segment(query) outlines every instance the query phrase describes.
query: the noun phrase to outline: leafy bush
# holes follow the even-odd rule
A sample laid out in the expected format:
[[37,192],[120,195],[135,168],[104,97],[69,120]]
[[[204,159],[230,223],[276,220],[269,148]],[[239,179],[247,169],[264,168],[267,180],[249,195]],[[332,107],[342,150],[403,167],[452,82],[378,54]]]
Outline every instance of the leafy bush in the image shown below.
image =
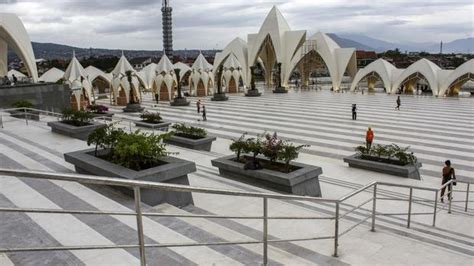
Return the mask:
[[71,109],[67,109],[62,111],[62,115],[61,118],[62,122],[75,126],[79,127],[82,126],[90,125],[92,121],[93,117],[89,112],[81,111],[75,111]]
[[148,134],[137,131],[126,134],[123,130],[114,128],[113,124],[103,128],[99,128],[89,135],[88,141],[88,145],[95,145],[95,156],[98,156],[97,152],[98,148],[106,149],[106,154],[100,157],[111,162],[133,170],[138,171],[161,165],[160,159],[171,154],[166,151],[166,146],[162,141],[170,137],[170,133],[160,135]]
[[250,138],[246,140],[246,143],[243,151],[246,153],[248,153],[252,154],[252,156],[254,164],[258,163],[257,162],[257,156],[262,153],[262,143],[260,135],[255,138]]
[[394,157],[398,162],[399,164],[404,165],[409,165],[407,164],[413,165],[417,163],[417,159],[413,152],[409,152],[410,147],[402,148],[395,144],[384,145],[377,144],[373,148],[369,150],[364,146],[359,146],[355,148],[356,152],[362,155],[375,157],[381,160],[385,159],[390,162]]
[[33,106],[34,105],[30,102],[26,100],[21,100],[16,102],[12,105],[16,108],[32,108]]
[[290,162],[298,158],[300,150],[305,147],[309,147],[309,145],[303,145],[295,146],[294,144],[286,142],[282,144],[282,148],[280,150],[278,154],[278,159],[284,161],[285,163],[286,171],[290,173]]
[[276,132],[272,135],[268,134],[269,133],[264,133],[265,140],[263,142],[262,149],[261,151],[264,156],[269,159],[272,163],[276,161],[278,157],[278,155],[281,150],[283,146],[283,140],[279,139],[278,138]]
[[109,110],[107,106],[102,105],[92,104],[87,107],[87,110],[90,112],[98,114],[106,114]]
[[177,123],[179,124],[174,124],[172,127],[174,130],[173,134],[177,136],[186,137],[184,138],[199,139],[204,138],[207,136],[207,132],[205,129],[196,127],[188,126],[187,126],[183,123]]
[[88,146],[95,145],[95,157],[97,154],[98,148],[110,150],[111,153],[113,153],[115,147],[121,135],[125,134],[124,130],[115,128],[113,124],[110,124],[105,127],[102,127],[95,130],[88,136],[87,142]]
[[141,114],[140,117],[142,120],[148,123],[157,124],[162,122],[162,118],[160,114],[161,113],[157,113],[145,112]]
[[244,133],[239,139],[235,139],[231,140],[233,141],[229,148],[232,151],[236,154],[237,158],[237,161],[240,161],[240,156],[242,152],[242,151],[246,150],[247,140],[246,142],[245,137],[247,133]]
[[132,133],[120,135],[113,151],[111,155],[111,160],[112,162],[122,166],[128,168],[138,171],[159,165],[161,158],[170,155],[166,150],[166,145],[162,143],[162,140],[168,138],[168,134],[157,135],[141,133],[140,130]]
[[[237,154],[237,161],[240,161],[241,153],[252,154],[253,164],[258,164],[257,156],[262,153],[270,162],[269,166],[273,168],[281,170],[279,165],[283,165],[281,163],[277,163],[277,159],[285,162],[284,169],[287,173],[291,171],[290,162],[295,159],[297,159],[302,148],[310,146],[308,145],[302,145],[296,146],[292,143],[278,138],[276,133],[272,135],[265,133],[263,135],[259,135],[255,138],[251,138],[245,139],[246,133],[239,138],[233,141],[229,148]],[[264,137],[262,141],[262,136]]]

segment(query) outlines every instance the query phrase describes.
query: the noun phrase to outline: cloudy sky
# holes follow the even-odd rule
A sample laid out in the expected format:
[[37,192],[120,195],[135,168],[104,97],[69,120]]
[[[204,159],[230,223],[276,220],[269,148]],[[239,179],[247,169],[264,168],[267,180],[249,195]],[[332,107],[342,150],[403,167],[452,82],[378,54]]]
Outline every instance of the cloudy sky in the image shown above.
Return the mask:
[[[277,5],[293,29],[306,29],[310,34],[318,31],[336,33],[357,33],[392,42],[446,42],[460,38],[472,37],[474,29],[474,5],[472,0],[288,0],[284,1],[248,0],[169,0],[174,9],[173,14],[175,49],[191,48],[204,49],[222,48],[236,36],[246,39],[247,34],[257,32],[265,17],[273,5]],[[51,42],[83,47],[117,48],[122,49],[161,49],[161,0],[0,0],[0,12],[12,12],[18,14],[24,22],[33,42]]]

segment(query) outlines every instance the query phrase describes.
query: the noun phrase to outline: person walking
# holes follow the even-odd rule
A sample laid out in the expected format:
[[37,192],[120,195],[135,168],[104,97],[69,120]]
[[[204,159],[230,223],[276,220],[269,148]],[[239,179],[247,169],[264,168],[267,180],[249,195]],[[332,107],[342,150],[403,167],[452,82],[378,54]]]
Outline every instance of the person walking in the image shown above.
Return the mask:
[[[445,161],[445,166],[442,170],[442,185],[443,185],[447,183],[452,180],[456,180],[455,172],[454,168],[451,167],[451,163],[450,160],[446,160],[448,161]],[[444,196],[446,188],[447,186],[448,188],[448,199],[452,200],[452,185],[456,185],[456,183],[451,183],[441,189],[440,201],[444,203]]]
[[198,115],[200,113],[201,105],[201,100],[199,99],[196,104],[197,110]]
[[374,133],[371,128],[372,127],[369,127],[366,133],[366,145],[367,151],[370,151],[374,137]]
[[401,102],[400,96],[399,95],[396,101],[397,106],[396,107],[395,109],[400,110]]
[[202,109],[202,115],[203,121],[207,121],[206,110],[205,106],[203,104]]
[[353,104],[352,107],[352,120],[357,120],[357,108],[356,104]]
[[158,105],[159,101],[159,95],[160,94],[156,93],[155,93],[154,97],[155,95],[155,100]]
[[15,85],[18,81],[17,77],[13,74],[12,75],[13,85]]

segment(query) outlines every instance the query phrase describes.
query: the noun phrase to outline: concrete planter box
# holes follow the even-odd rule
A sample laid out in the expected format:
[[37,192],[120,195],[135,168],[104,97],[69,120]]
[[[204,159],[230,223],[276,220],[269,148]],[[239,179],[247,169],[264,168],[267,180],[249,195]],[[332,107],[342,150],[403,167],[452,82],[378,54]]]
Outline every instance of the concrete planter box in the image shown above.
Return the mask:
[[[64,154],[65,160],[74,165],[77,173],[84,174],[120,178],[130,180],[139,180],[151,182],[176,184],[185,185],[189,185],[188,174],[196,171],[195,163],[173,157],[167,157],[160,159],[167,164],[156,167],[140,171],[135,171],[112,163],[94,156],[94,149],[90,149]],[[178,192],[148,189],[141,189],[141,201],[151,206],[155,206],[164,203],[168,203],[179,207],[194,204],[191,192]],[[133,196],[133,190],[126,188],[116,188],[128,195]],[[105,154],[106,150],[100,150],[98,154]]]
[[104,127],[107,125],[96,122],[92,122],[91,125],[86,126],[78,127],[64,123],[60,121],[55,121],[57,122],[48,122],[47,125],[51,127],[52,131],[52,132],[67,136],[78,139],[83,140],[87,140],[88,136],[95,130],[102,127]]
[[212,142],[216,140],[216,137],[210,136],[200,139],[194,139],[177,136],[173,135],[169,140],[164,140],[165,143],[177,146],[191,149],[196,150],[210,151],[212,146]]
[[250,91],[249,89],[245,95],[247,97],[260,97],[262,94],[257,90],[259,89],[253,89],[255,90],[250,89]]
[[280,88],[275,88],[277,89],[273,90],[273,93],[278,93],[276,94],[283,93],[288,93],[288,89],[287,91],[286,88],[282,87],[278,87]]
[[[232,155],[212,160],[211,162],[213,166],[219,168],[220,175],[227,178],[279,192],[281,192],[298,195],[320,197],[322,196],[319,180],[319,175],[323,173],[321,167],[292,162],[291,166],[300,168],[290,173],[284,173],[267,169],[257,170],[244,170],[244,164],[236,161],[235,162],[236,156]],[[265,157],[258,157],[261,159]]]
[[15,118],[22,119],[26,119],[35,121],[39,121],[40,119],[40,112],[36,111],[27,111],[26,113],[23,111],[11,111],[10,114],[10,116]]
[[168,131],[169,127],[171,124],[171,122],[164,122],[153,124],[155,123],[149,123],[142,120],[143,121],[140,121],[134,122],[137,127],[142,127],[157,130],[164,131]]
[[406,166],[392,164],[388,163],[374,161],[361,158],[359,154],[355,154],[344,158],[344,162],[348,163],[350,168],[351,167],[368,170],[402,177],[421,180],[419,169],[423,165],[419,162],[415,165],[404,165]]

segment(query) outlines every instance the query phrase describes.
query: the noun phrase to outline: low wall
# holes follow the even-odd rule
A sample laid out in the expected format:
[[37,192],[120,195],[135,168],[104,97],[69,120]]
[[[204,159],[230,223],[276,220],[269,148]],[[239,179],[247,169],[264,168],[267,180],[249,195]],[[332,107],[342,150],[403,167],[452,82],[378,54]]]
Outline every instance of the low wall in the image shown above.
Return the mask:
[[70,89],[68,85],[49,83],[44,83],[42,84],[29,84],[13,86],[0,86],[0,108],[12,108],[12,104],[21,100],[26,100],[32,102],[35,108],[45,110],[58,112],[65,108],[70,107]]

